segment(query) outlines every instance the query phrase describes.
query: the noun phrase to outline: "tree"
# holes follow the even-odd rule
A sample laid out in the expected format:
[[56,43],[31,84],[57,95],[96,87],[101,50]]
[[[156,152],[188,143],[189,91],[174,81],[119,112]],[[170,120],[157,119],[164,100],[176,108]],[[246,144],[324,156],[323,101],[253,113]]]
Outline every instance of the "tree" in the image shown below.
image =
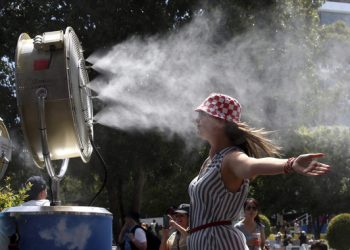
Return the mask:
[[[134,131],[130,133],[104,127],[100,127],[96,135],[99,139],[98,145],[102,149],[114,148],[111,150],[104,150],[104,154],[105,160],[108,164],[108,178],[106,187],[108,191],[109,208],[112,213],[119,215],[119,218],[124,218],[125,214],[130,210],[140,211],[142,216],[150,217],[157,216],[164,213],[168,207],[174,204],[177,205],[181,203],[188,202],[187,189],[187,185],[194,174],[195,169],[198,165],[193,163],[198,162],[199,158],[194,152],[187,149],[182,139],[178,137],[169,138],[155,131],[146,132]],[[114,226],[116,230],[118,226],[117,219]],[[105,137],[113,138],[111,140],[104,139]]]
[[[173,29],[175,23],[179,26],[188,20],[181,18],[185,13],[189,13],[192,5],[191,1],[180,3],[171,2],[167,4],[163,1],[148,1],[144,2],[134,1],[121,2],[117,1],[78,1],[70,2],[57,0],[48,2],[34,1],[7,1],[1,6],[0,19],[1,24],[0,31],[0,40],[3,45],[0,49],[1,58],[8,58],[8,63],[1,64],[5,83],[4,87],[8,93],[5,98],[0,99],[1,106],[16,102],[13,94],[14,84],[13,61],[16,43],[20,33],[25,32],[32,36],[48,31],[59,30],[74,24],[74,29],[81,41],[87,55],[97,48],[104,48],[124,40],[133,35],[144,36],[166,32]],[[156,157],[162,152],[162,148],[155,147],[160,143],[166,144],[168,140],[156,133],[151,132],[130,134],[119,131],[111,131],[110,129],[96,127],[96,135],[96,144],[101,145],[102,154],[106,156],[106,160],[109,164],[107,187],[108,193],[101,193],[109,198],[109,205],[100,198],[96,203],[110,208],[118,218],[123,217],[124,211],[129,206],[140,211],[143,185],[147,176],[152,175],[156,178],[156,174],[152,173],[153,163],[163,165],[168,168],[169,162],[157,163]],[[86,204],[90,195],[97,191],[103,179],[104,172],[99,173],[98,169],[90,165],[84,166],[77,160],[73,160],[67,174],[71,174],[62,181],[63,200],[69,204]],[[12,175],[12,171],[23,173],[17,176],[18,186],[28,173],[24,169],[19,155],[24,155],[21,146],[19,152],[14,152],[14,160],[10,163],[8,175]],[[17,111],[14,105],[7,109],[17,117]],[[130,189],[135,180],[139,183],[134,191]],[[23,137],[18,139],[18,146],[23,144]],[[140,151],[136,157],[133,153],[138,147]],[[84,197],[81,191],[83,187],[87,192]],[[29,171],[41,171],[37,168],[33,168]],[[12,65],[12,69],[7,70],[6,66]],[[95,165],[97,159],[93,157],[92,161]],[[130,201],[129,197],[134,197],[134,201]],[[178,145],[178,139],[173,142]],[[100,138],[107,140],[100,142]],[[155,145],[153,149],[148,145]],[[116,155],[115,150],[121,153]],[[85,176],[82,181],[81,174]],[[145,173],[146,168],[149,173]]]
[[14,206],[17,206],[24,202],[25,198],[27,198],[28,197],[27,192],[30,188],[30,185],[24,187],[17,191],[13,190],[10,183],[10,179],[8,176],[5,180],[5,186],[0,188],[0,211],[2,211],[7,208]]
[[16,103],[14,86],[10,83],[14,81],[14,66],[8,58],[5,57],[0,59],[0,100],[7,100],[7,102],[0,102],[0,108],[1,112],[0,116],[5,120],[7,127],[11,128],[16,126],[17,108]]
[[308,152],[325,152],[326,155],[323,161],[332,165],[332,170],[329,174],[319,177],[306,177],[298,175],[291,175],[267,177],[260,177],[254,185],[256,191],[254,194],[262,204],[264,213],[271,215],[280,212],[282,207],[285,212],[293,210],[303,213],[308,213],[312,215],[313,221],[313,230],[318,239],[320,236],[320,231],[323,225],[326,221],[319,220],[320,217],[328,217],[334,214],[348,211],[349,206],[345,201],[349,199],[349,190],[350,186],[349,171],[350,154],[347,149],[350,145],[350,131],[348,127],[324,127],[308,128],[304,127],[297,130],[290,136],[285,144],[291,145],[286,152],[286,156],[293,156]]
[[[164,36],[178,32],[197,16],[215,22],[218,26],[212,39],[214,50],[219,50],[229,41],[234,41],[233,45],[241,45],[251,68],[242,67],[242,72],[251,71],[253,80],[261,85],[260,92],[251,87],[245,95],[251,102],[246,107],[248,119],[269,128],[285,130],[294,128],[301,125],[312,126],[335,119],[340,121],[339,112],[348,112],[347,101],[346,71],[341,67],[335,71],[332,77],[342,73],[342,79],[331,85],[319,78],[317,69],[320,65],[315,63],[324,52],[331,54],[330,48],[336,47],[330,40],[337,36],[347,46],[349,32],[345,26],[319,27],[317,23],[317,8],[322,1],[258,1],[195,1],[76,1],[52,0],[47,2],[18,0],[2,2],[0,14],[0,54],[1,58],[0,73],[0,114],[5,120],[13,135],[20,135],[15,140],[18,149],[15,153],[8,172],[19,185],[29,173],[41,171],[30,163],[24,164],[28,156],[19,127],[17,111],[15,105],[13,61],[17,39],[20,33],[26,32],[32,36],[48,31],[63,29],[72,25],[84,47],[86,57],[98,48],[104,50],[131,37],[136,36],[146,40],[150,36]],[[187,185],[190,179],[195,176],[199,163],[204,157],[203,151],[186,148],[182,139],[177,136],[169,137],[157,130],[137,131],[127,132],[95,125],[95,141],[107,163],[107,188],[96,201],[95,205],[108,207],[117,218],[122,218],[128,208],[132,208],[140,211],[149,216],[161,214],[167,206],[187,200]],[[279,211],[284,205],[286,209],[293,209],[300,197],[310,197],[315,215],[324,211],[317,212],[315,207],[328,205],[308,196],[308,189],[320,184],[309,182],[309,179],[276,176],[268,179],[262,178],[257,179],[253,188],[269,208],[269,212]],[[88,204],[92,196],[97,192],[104,180],[104,171],[94,155],[89,164],[82,164],[79,159],[72,160],[66,178],[62,181],[63,199],[68,204]],[[285,151],[285,155],[294,155],[294,152],[304,151],[307,142],[312,146],[305,136],[295,135],[292,145],[299,145]],[[255,36],[249,41],[253,44],[263,41],[262,46],[253,48],[243,42],[253,32]],[[331,112],[330,116],[325,115],[325,103],[329,110],[335,109],[335,104],[343,104],[338,112]],[[289,194],[288,201],[283,199],[275,201],[270,194],[280,195]],[[224,12],[218,21],[213,19],[217,10]],[[308,209],[306,202],[300,202],[299,210]],[[337,179],[324,180],[331,187]],[[104,104],[94,102],[95,109],[99,110]],[[342,179],[342,188],[347,189],[347,179]],[[90,72],[91,77],[95,77],[98,73]],[[271,67],[271,65],[284,65],[284,67]],[[318,188],[319,193],[325,192],[323,188]],[[239,60],[235,67],[242,66]],[[274,88],[274,93],[265,93]],[[300,136],[305,144],[299,143]],[[341,62],[346,62],[344,54]],[[164,192],[167,187],[171,192]],[[304,53],[297,53],[301,49]],[[254,108],[258,102],[258,109]]]
[[330,247],[331,247],[338,250],[345,250],[349,248],[350,241],[347,235],[349,235],[350,231],[350,214],[348,213],[342,213],[344,214],[339,214],[333,218],[332,219],[329,224],[329,227],[327,231],[327,239],[329,243]]

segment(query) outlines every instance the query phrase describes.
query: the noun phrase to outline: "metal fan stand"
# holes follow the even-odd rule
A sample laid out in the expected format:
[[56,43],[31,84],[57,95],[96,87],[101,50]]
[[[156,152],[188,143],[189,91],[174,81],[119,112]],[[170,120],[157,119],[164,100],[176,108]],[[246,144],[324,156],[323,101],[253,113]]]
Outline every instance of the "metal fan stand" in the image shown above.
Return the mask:
[[68,167],[69,158],[63,159],[63,161],[58,175],[57,176],[53,167],[50,155],[48,144],[47,130],[46,126],[45,113],[45,102],[47,95],[47,90],[44,88],[39,88],[36,92],[38,104],[38,111],[40,126],[40,131],[42,148],[42,152],[45,165],[50,178],[51,178],[52,200],[52,205],[57,206],[61,205],[60,194],[60,182],[63,178],[65,174]]

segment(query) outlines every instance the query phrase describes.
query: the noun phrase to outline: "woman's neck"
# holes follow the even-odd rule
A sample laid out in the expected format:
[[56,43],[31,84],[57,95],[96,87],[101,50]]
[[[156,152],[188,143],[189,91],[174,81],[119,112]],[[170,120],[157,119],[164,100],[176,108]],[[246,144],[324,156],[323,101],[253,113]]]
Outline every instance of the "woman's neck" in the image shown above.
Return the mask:
[[243,224],[250,225],[254,225],[256,223],[254,219],[255,218],[245,217],[243,222],[245,223]]
[[218,153],[225,148],[232,146],[230,143],[221,143],[223,144],[213,145],[212,145],[209,151],[209,155],[210,159],[213,159],[214,155]]
[[256,225],[257,225],[254,219],[249,218],[245,218],[243,222],[244,226],[246,230],[247,231],[252,233],[253,232],[256,230]]
[[227,147],[232,146],[232,143],[228,136],[227,136],[225,131],[223,127],[217,127],[212,133],[208,134],[206,138],[205,138],[210,145],[209,157],[212,159],[215,154],[219,152],[223,149]]

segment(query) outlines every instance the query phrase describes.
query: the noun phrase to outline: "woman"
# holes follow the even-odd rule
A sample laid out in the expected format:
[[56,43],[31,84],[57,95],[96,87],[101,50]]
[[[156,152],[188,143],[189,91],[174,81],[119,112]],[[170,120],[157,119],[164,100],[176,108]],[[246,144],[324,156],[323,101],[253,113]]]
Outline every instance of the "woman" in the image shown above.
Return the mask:
[[121,249],[128,250],[146,250],[147,248],[147,241],[146,234],[145,230],[142,229],[138,213],[133,211],[129,211],[127,215],[125,217],[125,222],[119,234],[118,241],[121,248]]
[[236,224],[235,227],[239,229],[245,236],[247,245],[250,250],[259,250],[264,249],[265,244],[265,240],[264,225],[260,222],[259,213],[259,206],[257,201],[253,198],[248,198],[244,204],[244,219]]
[[244,235],[230,224],[232,220],[237,220],[241,209],[248,193],[249,180],[259,175],[272,175],[295,172],[303,175],[314,176],[324,174],[331,167],[313,160],[324,155],[320,153],[301,155],[295,158],[285,159],[271,158],[273,157],[259,158],[265,155],[270,156],[279,155],[279,148],[266,138],[264,131],[252,129],[240,121],[241,111],[241,106],[236,99],[226,95],[213,93],[196,109],[198,113],[197,124],[199,136],[210,143],[209,157],[204,162],[198,176],[191,181],[189,188],[189,192],[191,200],[190,215],[190,235],[188,239],[188,247],[192,250],[207,250],[248,249]]
[[181,204],[173,213],[169,222],[170,230],[175,230],[169,237],[169,229],[165,228],[163,229],[162,238],[161,244],[159,250],[187,250],[187,246],[186,242],[188,234],[187,232],[189,224],[189,219],[188,217],[190,204]]

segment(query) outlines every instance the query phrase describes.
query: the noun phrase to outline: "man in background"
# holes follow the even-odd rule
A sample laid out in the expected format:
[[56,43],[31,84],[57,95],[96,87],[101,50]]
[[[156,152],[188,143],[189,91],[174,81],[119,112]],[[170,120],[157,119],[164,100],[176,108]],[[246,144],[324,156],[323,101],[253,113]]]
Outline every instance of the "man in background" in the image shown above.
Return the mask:
[[152,232],[152,233],[158,237],[159,237],[159,226],[155,219],[153,219],[152,223],[150,225]]
[[20,205],[23,206],[50,206],[50,202],[47,198],[47,186],[45,180],[40,176],[31,176],[26,182],[26,186],[30,184],[30,188],[27,192],[28,196],[25,200],[26,201]]

